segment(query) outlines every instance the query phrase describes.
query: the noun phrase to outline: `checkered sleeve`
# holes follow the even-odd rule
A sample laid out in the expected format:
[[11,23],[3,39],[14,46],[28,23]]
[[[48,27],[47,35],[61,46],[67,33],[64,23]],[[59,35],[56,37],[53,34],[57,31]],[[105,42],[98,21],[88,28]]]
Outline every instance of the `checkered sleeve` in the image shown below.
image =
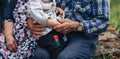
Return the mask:
[[109,25],[109,0],[93,0],[92,5],[92,12],[93,18],[92,16],[91,20],[87,20],[83,21],[85,29],[85,32],[88,36],[90,34],[95,35],[93,34],[98,34],[105,31],[106,30],[108,25]]

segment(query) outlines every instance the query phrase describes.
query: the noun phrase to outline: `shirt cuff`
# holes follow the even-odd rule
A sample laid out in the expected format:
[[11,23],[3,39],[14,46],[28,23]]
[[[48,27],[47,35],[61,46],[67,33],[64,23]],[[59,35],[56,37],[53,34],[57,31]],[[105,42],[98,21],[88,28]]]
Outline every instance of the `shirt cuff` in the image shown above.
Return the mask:
[[48,18],[51,18],[48,16],[41,18],[43,20],[38,20],[40,19],[36,20],[38,24],[40,24],[44,26],[46,26],[46,25]]
[[4,23],[9,22],[14,22],[13,19],[4,19]]

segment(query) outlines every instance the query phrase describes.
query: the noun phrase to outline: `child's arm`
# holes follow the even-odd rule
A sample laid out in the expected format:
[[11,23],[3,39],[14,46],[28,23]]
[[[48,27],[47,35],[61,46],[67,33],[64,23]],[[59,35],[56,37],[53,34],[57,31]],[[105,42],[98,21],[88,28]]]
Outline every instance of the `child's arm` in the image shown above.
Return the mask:
[[[52,27],[56,25],[60,24],[60,23],[54,20],[52,20],[51,21],[50,16],[43,12],[43,7],[42,9],[41,1],[39,0],[29,0],[28,5],[27,3],[28,12],[33,19],[38,22],[38,24],[45,26]],[[60,8],[56,8],[56,12],[61,13],[59,14],[64,14],[64,11]]]
[[[49,19],[47,21],[47,26],[53,27],[60,24],[57,20],[53,20]],[[59,19],[64,19],[64,13],[63,9],[62,9],[58,7],[56,7],[56,13],[59,15],[57,16],[61,15],[62,15],[62,17],[60,16]]]
[[[56,12],[58,15],[58,17],[56,18],[60,19],[64,19],[64,13],[63,9],[62,9],[58,7],[56,7]],[[46,26],[53,27],[60,24],[57,20],[54,20],[48,19],[46,24],[48,25]]]
[[3,14],[4,24],[4,28],[6,40],[6,44],[8,49],[9,50],[13,52],[16,51],[17,47],[17,44],[13,36],[13,24],[14,20],[13,17],[13,13],[12,13],[14,9],[17,2],[17,0],[9,0],[11,1],[7,0],[7,2],[4,9]]
[[57,20],[54,20],[48,19],[46,23],[46,26],[51,27],[53,27],[60,24]]
[[[50,16],[44,13],[43,10],[41,3],[41,1],[39,0],[29,0],[28,5],[27,3],[28,12],[32,18],[36,21],[37,21],[37,23],[43,26],[47,26],[46,25],[47,20],[51,17]],[[49,6],[48,5],[48,7],[49,7]]]

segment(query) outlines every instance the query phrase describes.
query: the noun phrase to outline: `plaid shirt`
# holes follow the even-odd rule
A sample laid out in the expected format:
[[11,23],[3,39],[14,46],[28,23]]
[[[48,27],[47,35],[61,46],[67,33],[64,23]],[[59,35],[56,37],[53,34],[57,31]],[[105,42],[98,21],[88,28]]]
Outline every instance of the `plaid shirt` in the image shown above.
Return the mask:
[[84,25],[85,30],[85,34],[90,35],[95,35],[100,33],[106,30],[106,29],[109,24],[109,0],[57,0],[57,6],[63,8],[65,12],[65,18],[68,18],[74,21],[82,22]]

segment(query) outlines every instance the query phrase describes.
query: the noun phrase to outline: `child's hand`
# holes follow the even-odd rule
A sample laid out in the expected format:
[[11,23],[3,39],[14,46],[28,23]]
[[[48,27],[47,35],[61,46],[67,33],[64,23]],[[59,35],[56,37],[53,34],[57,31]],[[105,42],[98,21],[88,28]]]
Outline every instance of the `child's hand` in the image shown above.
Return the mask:
[[48,27],[52,27],[52,28],[57,25],[61,25],[60,24],[57,20],[54,20],[48,19],[46,24],[47,24]]
[[62,9],[58,7],[56,7],[56,13],[59,14],[63,15],[64,13],[63,9]]
[[10,36],[6,36],[6,45],[8,50],[12,52],[16,52],[17,48],[17,43],[13,36],[11,34]]

